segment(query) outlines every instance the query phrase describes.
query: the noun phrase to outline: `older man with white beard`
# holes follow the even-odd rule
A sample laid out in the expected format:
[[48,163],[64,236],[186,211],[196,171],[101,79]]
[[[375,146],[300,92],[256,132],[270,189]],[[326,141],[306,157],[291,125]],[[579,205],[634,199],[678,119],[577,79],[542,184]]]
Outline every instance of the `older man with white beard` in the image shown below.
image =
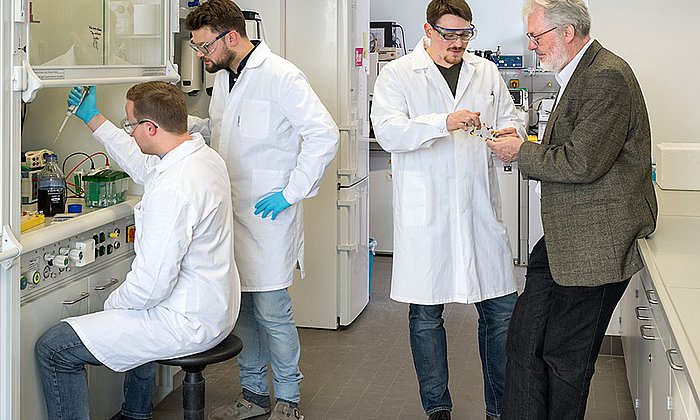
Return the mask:
[[541,206],[544,235],[531,251],[524,293],[518,299],[511,321],[508,337],[506,385],[502,420],[583,419],[591,380],[600,346],[614,309],[633,275],[643,267],[636,245],[637,239],[654,232],[657,204],[651,180],[651,141],[649,121],[642,92],[632,70],[626,62],[589,37],[590,16],[583,0],[528,0],[524,8],[528,24],[529,49],[536,52],[544,69],[556,72],[561,88],[541,144],[525,142],[515,137],[505,135],[487,144],[504,161],[518,161],[522,174],[542,182]]

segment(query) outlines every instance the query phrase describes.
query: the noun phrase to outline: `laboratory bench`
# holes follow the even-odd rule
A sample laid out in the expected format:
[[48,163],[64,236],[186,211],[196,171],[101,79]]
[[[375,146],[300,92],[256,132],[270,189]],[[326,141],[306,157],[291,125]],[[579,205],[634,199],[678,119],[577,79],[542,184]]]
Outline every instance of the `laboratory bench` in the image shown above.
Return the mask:
[[626,368],[632,398],[638,420],[655,419],[700,419],[699,405],[700,375],[700,278],[696,267],[700,254],[700,192],[663,190],[655,187],[659,204],[659,214],[656,231],[638,242],[645,268],[634,276],[621,303],[621,329]]

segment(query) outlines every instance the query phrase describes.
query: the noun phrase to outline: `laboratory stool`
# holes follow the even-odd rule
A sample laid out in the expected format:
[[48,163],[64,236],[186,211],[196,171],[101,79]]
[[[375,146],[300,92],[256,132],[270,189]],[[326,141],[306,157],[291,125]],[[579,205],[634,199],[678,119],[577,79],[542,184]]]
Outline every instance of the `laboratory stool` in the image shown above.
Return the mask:
[[160,364],[170,366],[180,366],[186,373],[182,385],[183,402],[184,420],[204,420],[205,392],[205,382],[202,372],[208,365],[228,360],[239,354],[243,345],[241,340],[232,333],[220,343],[214,347],[203,352],[187,356],[172,359],[155,361]]

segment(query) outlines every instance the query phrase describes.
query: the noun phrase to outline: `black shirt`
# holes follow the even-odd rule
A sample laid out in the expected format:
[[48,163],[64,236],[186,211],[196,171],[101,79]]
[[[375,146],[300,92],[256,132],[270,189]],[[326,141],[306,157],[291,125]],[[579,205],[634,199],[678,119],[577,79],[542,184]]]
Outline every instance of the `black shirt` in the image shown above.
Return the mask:
[[250,42],[253,42],[254,48],[243,58],[239,64],[235,73],[229,68],[225,68],[228,72],[229,76],[229,91],[230,93],[237,80],[244,68],[249,58],[255,49],[256,49],[260,42],[259,40],[254,40]]
[[462,62],[455,64],[448,68],[441,66],[436,63],[435,64],[445,79],[454,97],[455,96],[460,72],[462,66]]

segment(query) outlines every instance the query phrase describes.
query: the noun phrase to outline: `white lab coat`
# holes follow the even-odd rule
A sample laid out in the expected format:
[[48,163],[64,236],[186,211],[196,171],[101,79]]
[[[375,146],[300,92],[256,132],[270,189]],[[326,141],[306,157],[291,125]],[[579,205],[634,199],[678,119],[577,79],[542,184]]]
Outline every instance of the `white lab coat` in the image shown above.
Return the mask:
[[[243,292],[280,290],[292,284],[294,270],[298,261],[303,276],[303,216],[300,200],[316,195],[321,178],[336,152],[339,139],[338,129],[332,118],[310,86],[302,72],[291,63],[272,53],[262,41],[252,53],[230,93],[227,71],[220,71],[216,76],[207,120],[190,116],[190,129],[202,132],[205,137],[210,136],[210,144],[226,161],[231,183],[234,212],[235,252]],[[286,200],[293,205],[282,212],[273,220],[254,215],[254,205],[269,193],[282,191]]]
[[134,244],[136,256],[124,283],[109,295],[102,312],[66,319],[93,355],[106,366],[116,371],[124,371],[153,360],[172,358],[197,353],[215,346],[232,331],[240,306],[240,284],[233,256],[232,217],[229,185],[223,160],[196,135],[161,158],[142,154],[133,139],[107,121],[95,131],[94,137],[103,143],[109,154],[137,183],[145,185],[142,199],[135,207],[136,240]]
[[397,301],[427,305],[453,302],[472,303],[505,295],[516,291],[511,253],[506,228],[501,219],[501,203],[497,177],[490,150],[482,139],[460,130],[449,132],[446,128],[447,115],[461,108],[481,112],[481,121],[495,128],[514,126],[524,135],[523,123],[518,118],[508,90],[495,65],[489,61],[465,52],[455,97],[451,92],[446,81],[426,51],[421,40],[413,52],[386,65],[380,73],[375,84],[371,118],[378,143],[392,155],[394,230],[394,247],[391,298]]

